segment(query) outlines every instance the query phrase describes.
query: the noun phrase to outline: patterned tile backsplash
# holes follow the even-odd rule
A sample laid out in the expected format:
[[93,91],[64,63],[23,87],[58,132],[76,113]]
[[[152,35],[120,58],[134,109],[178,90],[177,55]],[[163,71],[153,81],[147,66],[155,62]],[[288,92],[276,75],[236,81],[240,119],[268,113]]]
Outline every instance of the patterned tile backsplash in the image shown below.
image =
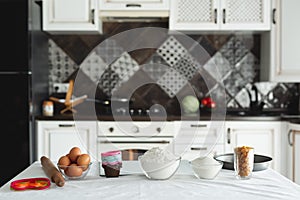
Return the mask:
[[[218,95],[218,91],[225,89],[226,93],[227,108],[234,109],[245,109],[249,108],[251,99],[249,94],[253,94],[252,86],[255,85],[258,92],[258,102],[264,102],[264,108],[269,109],[293,109],[298,108],[299,94],[299,84],[263,82],[259,82],[260,52],[260,35],[256,34],[242,34],[236,35],[233,34],[229,35],[206,35],[190,36],[209,53],[210,59],[203,58],[203,63],[198,64],[189,52],[192,47],[186,48],[175,36],[171,35],[154,51],[153,51],[143,63],[139,62],[138,54],[124,51],[122,47],[117,45],[115,41],[110,39],[105,41],[105,48],[91,48],[88,56],[83,62],[75,63],[68,54],[72,54],[72,52],[63,50],[64,47],[58,46],[53,38],[49,38],[49,90],[50,94],[54,91],[52,87],[53,83],[61,82],[65,82],[74,72],[80,68],[89,80],[98,86],[97,88],[109,97],[116,91],[133,86],[137,75],[142,79],[152,80],[152,82],[136,90],[132,96],[139,100],[138,105],[150,106],[158,102],[166,106],[172,106],[176,105],[175,95],[180,98],[186,95],[185,87],[190,85],[199,99],[215,94]],[[206,86],[203,77],[213,85],[209,90]],[[99,43],[101,40],[94,40]],[[55,40],[59,37],[55,35]],[[108,60],[114,57],[114,60]],[[218,72],[220,77],[216,76]]]

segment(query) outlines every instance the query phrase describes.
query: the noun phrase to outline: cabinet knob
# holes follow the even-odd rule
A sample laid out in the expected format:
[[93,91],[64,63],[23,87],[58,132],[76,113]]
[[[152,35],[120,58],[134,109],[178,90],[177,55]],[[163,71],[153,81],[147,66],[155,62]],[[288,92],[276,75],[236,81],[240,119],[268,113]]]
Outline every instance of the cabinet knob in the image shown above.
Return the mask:
[[161,132],[161,128],[159,127],[155,130],[159,133]]
[[139,133],[139,127],[135,126],[134,127],[133,125],[132,130],[134,133]]
[[109,130],[111,133],[115,130],[114,129],[113,127],[110,127]]

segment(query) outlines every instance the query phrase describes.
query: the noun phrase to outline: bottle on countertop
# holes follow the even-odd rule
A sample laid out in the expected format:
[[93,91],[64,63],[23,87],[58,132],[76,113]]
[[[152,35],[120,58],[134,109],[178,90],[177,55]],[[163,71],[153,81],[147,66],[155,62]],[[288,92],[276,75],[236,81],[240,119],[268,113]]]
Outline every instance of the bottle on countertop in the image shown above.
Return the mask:
[[43,116],[53,116],[54,110],[54,105],[52,101],[44,101],[43,104]]

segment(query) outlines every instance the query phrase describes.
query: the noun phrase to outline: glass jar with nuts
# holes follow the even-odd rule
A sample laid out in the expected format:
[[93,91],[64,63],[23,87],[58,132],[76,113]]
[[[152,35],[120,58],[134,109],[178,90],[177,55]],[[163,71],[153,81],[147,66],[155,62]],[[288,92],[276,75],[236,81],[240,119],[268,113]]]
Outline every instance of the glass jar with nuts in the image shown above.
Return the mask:
[[252,176],[252,172],[254,163],[254,148],[252,147],[244,146],[240,146],[242,147],[238,147],[234,148],[234,166],[236,177],[239,179],[248,179]]

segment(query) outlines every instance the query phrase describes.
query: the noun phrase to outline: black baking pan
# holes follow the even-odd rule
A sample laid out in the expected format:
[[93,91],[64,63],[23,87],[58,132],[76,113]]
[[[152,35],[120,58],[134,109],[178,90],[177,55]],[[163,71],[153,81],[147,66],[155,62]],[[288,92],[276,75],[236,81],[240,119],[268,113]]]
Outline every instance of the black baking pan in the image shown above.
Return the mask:
[[[254,162],[253,171],[260,171],[264,170],[268,168],[270,163],[272,160],[272,158],[267,156],[262,155],[254,154]],[[234,170],[234,157],[233,153],[229,153],[225,154],[222,154],[214,156],[215,159],[219,161],[223,162],[223,167],[221,168],[225,169]]]

